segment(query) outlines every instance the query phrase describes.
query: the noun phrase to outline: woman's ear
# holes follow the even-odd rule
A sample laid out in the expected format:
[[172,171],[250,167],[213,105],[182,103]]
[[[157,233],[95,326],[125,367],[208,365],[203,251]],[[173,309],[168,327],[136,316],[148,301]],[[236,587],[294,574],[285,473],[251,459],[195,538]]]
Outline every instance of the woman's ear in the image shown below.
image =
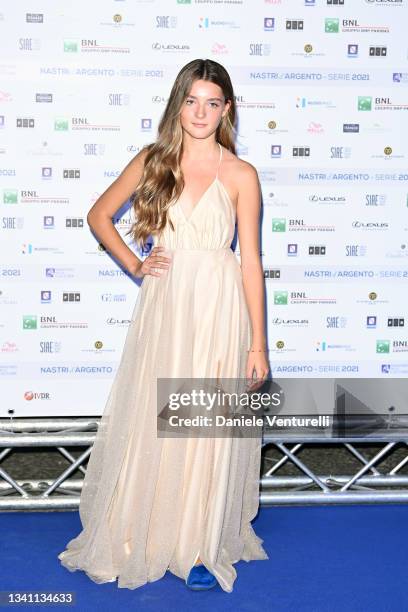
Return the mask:
[[222,116],[223,118],[227,116],[228,113],[231,106],[231,101],[229,100],[227,100],[225,104],[225,107],[224,112]]

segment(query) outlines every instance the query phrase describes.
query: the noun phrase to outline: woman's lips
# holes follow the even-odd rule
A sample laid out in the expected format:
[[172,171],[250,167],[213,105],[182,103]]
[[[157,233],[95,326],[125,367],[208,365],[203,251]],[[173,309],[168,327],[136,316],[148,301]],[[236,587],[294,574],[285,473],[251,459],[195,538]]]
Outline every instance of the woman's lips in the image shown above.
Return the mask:
[[193,123],[194,126],[197,127],[206,127],[206,124]]

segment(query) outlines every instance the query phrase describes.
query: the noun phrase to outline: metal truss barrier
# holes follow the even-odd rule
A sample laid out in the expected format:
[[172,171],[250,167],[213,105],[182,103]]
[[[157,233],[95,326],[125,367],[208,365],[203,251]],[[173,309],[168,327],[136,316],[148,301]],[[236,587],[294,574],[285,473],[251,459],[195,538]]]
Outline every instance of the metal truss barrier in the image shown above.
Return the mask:
[[[408,502],[408,476],[398,474],[408,462],[408,451],[391,470],[380,472],[378,468],[380,463],[400,445],[406,448],[408,440],[400,433],[391,433],[380,437],[348,438],[306,438],[290,441],[265,434],[263,441],[263,453],[272,446],[280,451],[281,459],[273,461],[273,465],[260,476],[260,506],[311,504],[389,503]],[[86,473],[84,465],[91,452],[100,418],[82,418],[60,418],[0,419],[0,511],[33,510],[73,510],[78,508],[83,479],[70,477],[77,472]],[[2,466],[2,461],[18,448],[28,448],[32,451],[44,447],[56,450],[66,459],[69,465],[55,479],[14,479]],[[321,448],[345,448],[359,463],[360,467],[352,474],[336,475],[318,474],[307,466],[299,457],[299,451],[312,444],[318,453]],[[298,467],[299,476],[278,476],[279,469],[288,464]],[[381,447],[371,458],[365,457],[363,452],[355,448],[355,444]],[[72,456],[72,447],[88,447],[77,457]],[[273,460],[265,455],[265,464]]]

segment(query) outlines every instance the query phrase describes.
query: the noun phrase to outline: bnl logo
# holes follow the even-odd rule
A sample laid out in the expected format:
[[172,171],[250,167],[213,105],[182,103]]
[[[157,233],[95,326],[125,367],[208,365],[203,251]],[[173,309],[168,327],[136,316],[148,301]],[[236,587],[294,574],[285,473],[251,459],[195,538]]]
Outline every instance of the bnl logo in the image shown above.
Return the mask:
[[377,340],[376,343],[376,353],[382,353],[380,354],[389,353],[390,351],[390,341],[388,340]]
[[361,111],[371,111],[372,109],[372,97],[368,96],[359,96],[358,99],[358,110]]
[[288,292],[286,291],[275,291],[274,294],[274,304],[277,305],[287,305],[288,303]]

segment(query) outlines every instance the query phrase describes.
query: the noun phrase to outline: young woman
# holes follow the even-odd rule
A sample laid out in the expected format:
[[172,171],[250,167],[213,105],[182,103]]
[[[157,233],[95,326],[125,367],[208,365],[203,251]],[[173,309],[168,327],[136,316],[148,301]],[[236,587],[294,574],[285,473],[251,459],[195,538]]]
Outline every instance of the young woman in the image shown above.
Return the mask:
[[[259,385],[266,379],[269,369],[266,349],[263,272],[260,257],[259,232],[260,192],[256,168],[235,156],[234,133],[236,110],[231,80],[224,67],[215,61],[196,59],[183,67],[177,77],[159,125],[157,140],[140,151],[88,212],[88,223],[109,252],[135,277],[143,278],[124,345],[122,356],[100,423],[86,471],[79,508],[83,530],[58,557],[69,571],[82,570],[95,582],[118,581],[118,587],[133,589],[163,576],[168,569],[194,589],[207,589],[219,584],[224,591],[231,593],[236,574],[233,564],[241,560],[269,559],[251,525],[259,506],[260,436],[198,437],[159,437],[157,428],[158,414],[157,383],[159,379],[219,378],[253,380]],[[141,261],[123,241],[110,220],[125,201],[132,196],[136,222],[131,230],[137,243],[144,244],[151,235],[154,245],[149,256]],[[237,223],[241,263],[230,248]]]

